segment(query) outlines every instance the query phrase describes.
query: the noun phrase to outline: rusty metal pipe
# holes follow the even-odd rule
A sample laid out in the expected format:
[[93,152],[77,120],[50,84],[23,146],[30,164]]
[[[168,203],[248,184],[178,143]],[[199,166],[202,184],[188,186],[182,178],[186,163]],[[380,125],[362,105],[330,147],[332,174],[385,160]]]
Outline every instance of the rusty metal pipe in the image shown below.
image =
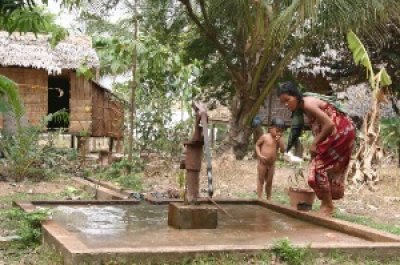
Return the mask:
[[185,204],[196,204],[199,196],[199,178],[200,174],[202,157],[203,153],[203,141],[190,141],[185,143],[186,150],[185,155],[185,159],[184,163],[186,171],[185,194]]

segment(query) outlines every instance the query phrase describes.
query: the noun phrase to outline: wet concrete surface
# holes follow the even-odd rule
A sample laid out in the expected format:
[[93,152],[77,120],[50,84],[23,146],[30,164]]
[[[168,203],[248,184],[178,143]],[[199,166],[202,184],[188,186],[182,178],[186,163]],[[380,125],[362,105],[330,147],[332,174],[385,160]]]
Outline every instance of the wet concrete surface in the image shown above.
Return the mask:
[[89,250],[103,249],[140,248],[195,246],[210,246],[266,245],[287,237],[292,243],[339,243],[343,242],[356,244],[369,242],[369,241],[307,222],[299,220],[263,207],[258,205],[236,205],[226,204],[222,206],[233,218],[221,212],[218,213],[218,229],[184,230],[172,228],[167,225],[168,205],[154,205],[143,203],[139,205],[71,206],[62,205],[53,208],[53,221],[67,230],[71,238],[78,239]]

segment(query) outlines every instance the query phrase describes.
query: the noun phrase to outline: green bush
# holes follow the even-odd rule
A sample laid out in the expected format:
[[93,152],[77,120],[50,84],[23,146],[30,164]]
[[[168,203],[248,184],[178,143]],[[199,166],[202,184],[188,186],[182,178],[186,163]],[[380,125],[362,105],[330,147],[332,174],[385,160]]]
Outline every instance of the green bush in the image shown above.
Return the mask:
[[309,249],[296,248],[296,247],[292,245],[288,239],[284,239],[275,243],[273,247],[272,248],[272,252],[281,260],[289,264],[290,265],[298,265],[305,264],[307,260],[308,260],[312,257],[311,253]]
[[[55,149],[47,145],[39,145],[40,135],[50,120],[54,120],[58,121],[67,120],[67,113],[63,110],[54,113],[46,116],[40,125],[23,127],[18,126],[15,134],[11,135],[3,134],[0,143],[0,147],[5,156],[9,173],[11,177],[18,181],[20,181],[29,176],[29,170],[35,168],[35,164],[39,165],[47,163],[49,165],[58,163],[53,161],[55,157],[53,154]],[[38,170],[34,172],[30,171],[37,177]],[[59,159],[62,156],[58,156]]]
[[398,151],[400,146],[400,120],[399,116],[394,118],[381,119],[381,134],[385,148],[386,148],[391,151],[394,152]]
[[142,174],[138,173],[132,173],[134,174],[124,175],[123,175],[116,179],[114,180],[118,183],[123,187],[127,189],[137,190],[136,191],[143,189],[142,188]]
[[20,238],[19,244],[17,244],[18,247],[25,248],[35,246],[41,244],[41,238],[42,234],[41,229],[41,221],[46,220],[48,216],[48,210],[41,209],[36,211],[27,213],[19,209],[14,208],[9,210],[4,215],[12,221],[13,221],[16,227],[17,234]]
[[110,167],[106,168],[103,172],[99,173],[98,176],[103,179],[110,180],[117,183],[123,187],[128,189],[139,190],[142,188],[142,179],[143,165],[138,157],[135,157],[133,166],[132,167],[132,171],[128,176],[126,173],[126,169],[127,165],[130,165],[128,160],[124,159],[120,161],[113,163]]

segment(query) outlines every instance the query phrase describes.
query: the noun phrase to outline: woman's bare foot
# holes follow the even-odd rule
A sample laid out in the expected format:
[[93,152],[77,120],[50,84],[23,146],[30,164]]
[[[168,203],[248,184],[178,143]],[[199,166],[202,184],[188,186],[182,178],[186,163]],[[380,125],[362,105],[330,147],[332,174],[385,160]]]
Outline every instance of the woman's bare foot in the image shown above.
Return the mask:
[[328,217],[332,217],[332,216],[334,213],[335,209],[332,203],[326,203],[322,202],[321,205],[319,212],[322,216]]
[[335,211],[335,207],[333,206],[332,199],[326,201],[324,200],[321,201],[321,206],[319,210],[319,213],[324,216],[328,217],[332,217]]

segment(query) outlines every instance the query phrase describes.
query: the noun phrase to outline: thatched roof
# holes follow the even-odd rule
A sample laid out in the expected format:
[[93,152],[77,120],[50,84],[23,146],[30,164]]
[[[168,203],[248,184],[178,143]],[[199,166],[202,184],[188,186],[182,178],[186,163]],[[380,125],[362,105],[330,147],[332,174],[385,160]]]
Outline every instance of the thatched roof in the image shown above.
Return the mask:
[[52,48],[49,42],[49,36],[39,34],[36,36],[32,33],[23,34],[15,33],[10,35],[6,32],[0,32],[0,66],[17,66],[43,69],[47,70],[49,74],[60,74],[62,69],[77,69],[80,65],[84,64],[90,67],[99,67],[99,59],[94,49],[92,48],[90,39],[85,36],[68,37],[64,40],[58,43],[56,47]]

